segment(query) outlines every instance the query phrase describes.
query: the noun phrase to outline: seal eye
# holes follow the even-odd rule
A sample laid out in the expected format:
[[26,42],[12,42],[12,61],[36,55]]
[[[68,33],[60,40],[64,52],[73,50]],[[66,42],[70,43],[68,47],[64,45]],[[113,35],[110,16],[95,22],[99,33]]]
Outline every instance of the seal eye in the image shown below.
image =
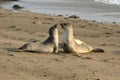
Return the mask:
[[70,23],[63,23],[64,26],[70,25]]
[[54,25],[52,28],[52,30],[55,30],[57,27],[57,25]]
[[68,24],[66,23],[62,24],[66,26]]
[[56,25],[55,23],[54,28],[57,28],[57,24]]

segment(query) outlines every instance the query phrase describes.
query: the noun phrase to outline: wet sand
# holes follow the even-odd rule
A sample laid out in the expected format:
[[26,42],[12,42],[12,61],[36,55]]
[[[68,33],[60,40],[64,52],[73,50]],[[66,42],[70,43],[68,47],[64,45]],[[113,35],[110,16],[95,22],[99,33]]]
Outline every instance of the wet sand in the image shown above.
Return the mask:
[[[21,11],[17,13],[1,8],[0,9],[0,80],[119,80],[120,78],[120,29],[120,25],[113,23],[115,24],[105,23],[100,23],[98,22],[79,19],[67,19],[63,17],[59,16],[53,16],[42,14],[33,13],[26,11]],[[82,55],[79,57],[72,54],[65,53],[61,52],[62,50],[60,49],[58,54],[44,53],[39,53],[21,52],[17,52],[9,51],[6,49],[11,48],[17,48],[24,44],[28,42],[36,41],[40,41],[40,42],[46,39],[48,35],[48,31],[49,27],[55,24],[62,22],[71,22],[71,23],[74,27],[74,33],[75,37],[91,45],[92,47],[97,48],[101,48],[105,50],[105,52],[103,53],[94,53],[94,52]],[[60,29],[59,27],[59,37],[61,37],[62,31],[61,27]]]
[[95,20],[101,22],[116,22],[120,23],[120,6],[118,5],[110,5],[99,2],[95,2],[95,0],[43,0],[45,1],[41,0],[21,0],[19,1],[14,1],[10,2],[0,3],[0,6],[2,6],[7,9],[11,9],[12,11],[12,6],[16,4],[21,5],[19,6],[25,7],[22,9],[26,10],[30,10],[29,11],[37,13],[41,13],[55,15],[65,15],[63,16],[70,15],[68,16],[73,15],[77,15],[81,17],[79,18],[90,20]]

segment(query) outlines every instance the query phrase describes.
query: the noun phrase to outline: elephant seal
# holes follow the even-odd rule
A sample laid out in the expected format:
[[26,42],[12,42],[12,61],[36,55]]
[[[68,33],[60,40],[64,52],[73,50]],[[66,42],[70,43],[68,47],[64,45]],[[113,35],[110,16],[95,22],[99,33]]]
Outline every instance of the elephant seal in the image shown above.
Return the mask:
[[16,4],[15,6],[14,4],[12,8],[15,10],[18,10],[23,8],[25,7],[22,7]]
[[98,49],[98,48],[95,50],[93,50],[93,48],[91,46],[84,42],[78,39],[75,39],[73,33],[73,28],[71,24],[69,23],[62,23],[60,24],[61,26],[64,30],[62,37],[61,47],[63,48],[65,52],[70,53],[77,53],[75,54],[79,55],[83,53],[87,53],[92,51],[96,52],[101,50],[103,49]]
[[58,51],[58,31],[57,27],[58,25],[57,24],[49,28],[49,37],[44,41],[40,43],[41,42],[36,42],[24,44],[22,47],[18,48],[19,51],[32,52],[43,53],[41,52],[48,53],[57,53]]

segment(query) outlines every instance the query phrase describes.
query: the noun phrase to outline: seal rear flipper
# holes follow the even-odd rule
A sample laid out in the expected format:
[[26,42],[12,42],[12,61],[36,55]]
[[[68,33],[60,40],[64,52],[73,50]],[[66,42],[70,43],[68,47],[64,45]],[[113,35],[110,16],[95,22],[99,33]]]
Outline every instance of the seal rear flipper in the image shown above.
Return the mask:
[[24,50],[20,50],[19,48],[7,48],[8,51],[18,52],[22,52]]
[[6,49],[9,51],[18,52],[26,51],[28,47],[29,44],[25,44],[19,48],[10,48]]
[[19,48],[17,49],[23,50],[27,49],[29,44],[25,44]]
[[93,52],[103,52],[101,53],[105,52],[103,49],[99,48],[96,48],[91,51]]

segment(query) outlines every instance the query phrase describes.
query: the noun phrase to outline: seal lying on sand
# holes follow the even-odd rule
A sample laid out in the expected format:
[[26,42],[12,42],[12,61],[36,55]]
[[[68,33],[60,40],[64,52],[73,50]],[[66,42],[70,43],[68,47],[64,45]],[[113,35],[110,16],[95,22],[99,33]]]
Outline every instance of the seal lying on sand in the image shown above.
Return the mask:
[[25,7],[22,7],[16,4],[15,6],[14,4],[12,8],[15,10],[18,10],[23,8]]
[[64,30],[62,37],[62,41],[61,46],[64,50],[65,52],[72,53],[72,52],[77,54],[78,55],[82,53],[87,53],[93,51],[97,52],[98,51],[99,52],[103,50],[98,48],[95,50],[93,50],[91,46],[86,43],[81,41],[82,40],[76,39],[74,38],[72,25],[69,23],[62,23],[60,24],[61,26]]
[[57,24],[49,28],[49,37],[43,42],[42,43],[38,42],[24,44],[22,47],[18,48],[19,51],[31,52],[35,52],[39,53],[43,52],[48,53],[57,53],[58,51],[58,33]]

